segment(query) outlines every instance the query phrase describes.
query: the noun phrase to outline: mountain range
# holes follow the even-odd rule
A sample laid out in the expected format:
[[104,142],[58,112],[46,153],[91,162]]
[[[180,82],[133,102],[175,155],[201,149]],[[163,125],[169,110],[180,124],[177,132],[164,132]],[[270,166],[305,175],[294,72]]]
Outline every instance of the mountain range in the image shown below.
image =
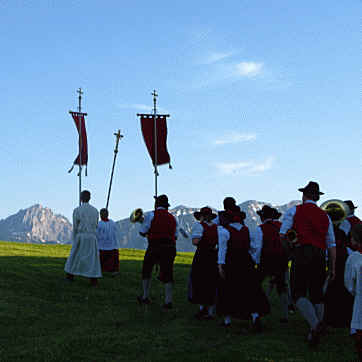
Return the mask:
[[[67,244],[71,243],[72,235],[72,225],[66,217],[58,214],[54,214],[52,210],[37,204],[25,209],[21,209],[17,213],[6,218],[0,221],[0,240],[30,243],[40,243],[51,244],[56,243],[63,244]],[[132,224],[128,218],[117,221],[119,228],[119,235],[122,248],[146,249],[147,245],[147,240],[139,235],[138,231],[140,226],[138,223]],[[254,232],[260,220],[256,212],[264,206],[272,204],[253,200],[249,200],[239,204],[240,208],[245,212],[247,216],[245,222],[251,232]],[[192,214],[200,209],[180,205],[169,210],[178,220],[180,226],[190,235],[192,227],[195,220]],[[194,247],[191,242],[191,239],[180,235],[177,241],[177,249],[180,251],[194,251]],[[271,205],[279,210],[282,214],[289,208],[300,203],[300,201],[292,201],[281,206]]]

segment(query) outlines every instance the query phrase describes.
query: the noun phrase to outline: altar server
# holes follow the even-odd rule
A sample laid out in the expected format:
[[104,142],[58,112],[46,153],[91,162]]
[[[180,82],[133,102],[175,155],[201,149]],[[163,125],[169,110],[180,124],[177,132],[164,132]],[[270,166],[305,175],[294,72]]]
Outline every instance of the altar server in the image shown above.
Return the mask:
[[89,191],[86,190],[82,191],[80,196],[81,200],[81,205],[73,210],[73,242],[71,251],[65,265],[66,279],[70,281],[74,280],[74,275],[84,276],[90,278],[90,282],[93,287],[97,285],[98,278],[102,277],[100,261],[96,233],[98,222],[98,213],[97,209],[89,204],[89,202],[91,195]]
[[345,285],[348,290],[354,297],[353,316],[352,315],[351,329],[355,332],[354,337],[356,341],[356,347],[360,362],[362,359],[362,224],[357,224],[351,229],[352,238],[351,240],[355,250],[348,258],[346,264],[344,280],[345,281]]
[[104,208],[100,210],[100,217],[101,219],[98,224],[97,230],[97,234],[98,246],[100,253],[100,260],[101,264],[102,272],[111,272],[113,277],[119,274],[119,258],[120,238],[120,232],[119,227],[113,220],[109,219],[109,214],[107,209]]

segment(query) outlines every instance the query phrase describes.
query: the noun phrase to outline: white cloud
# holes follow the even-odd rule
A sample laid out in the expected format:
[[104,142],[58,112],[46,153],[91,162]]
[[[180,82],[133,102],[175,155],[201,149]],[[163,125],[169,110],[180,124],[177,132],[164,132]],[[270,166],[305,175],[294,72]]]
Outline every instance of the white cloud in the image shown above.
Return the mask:
[[260,74],[261,74],[262,70],[264,66],[263,63],[251,62],[241,62],[234,65],[234,73],[236,76],[249,77],[254,77]]
[[264,162],[258,163],[254,161],[247,161],[231,163],[220,163],[216,164],[216,166],[222,174],[228,175],[235,174],[239,174],[241,173],[249,175],[254,175],[259,174],[271,169],[275,159],[274,157],[268,157]]
[[212,64],[220,61],[230,57],[233,55],[233,52],[213,52],[215,53],[211,53],[207,58],[202,61],[202,64]]
[[250,133],[243,133],[237,132],[233,131],[235,132],[230,132],[226,134],[222,137],[216,140],[215,141],[215,145],[233,144],[236,143],[254,141],[256,138],[256,134]]

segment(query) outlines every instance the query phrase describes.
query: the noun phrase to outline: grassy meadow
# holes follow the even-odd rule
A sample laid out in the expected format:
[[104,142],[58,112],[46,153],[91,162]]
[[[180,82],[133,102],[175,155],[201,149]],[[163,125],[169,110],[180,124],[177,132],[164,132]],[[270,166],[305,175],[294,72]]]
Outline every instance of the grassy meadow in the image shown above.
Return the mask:
[[77,277],[73,283],[65,282],[63,268],[71,246],[59,245],[43,245],[0,242],[0,361],[212,361],[287,361],[291,362],[310,361],[353,361],[355,357],[353,343],[346,330],[332,330],[323,338],[321,346],[315,351],[310,350],[305,343],[307,326],[299,315],[291,316],[288,325],[279,324],[279,304],[276,294],[272,295],[272,314],[264,319],[265,330],[262,335],[240,333],[242,328],[248,326],[247,321],[234,321],[231,328],[221,328],[219,319],[211,321],[197,321],[194,317],[197,307],[187,302],[187,281],[192,257],[191,253],[178,253],[175,265],[175,276],[174,309],[162,311],[163,287],[154,277],[151,288],[152,305],[140,306],[135,300],[141,289],[141,269],[144,251],[120,249],[120,276],[113,278],[106,275],[101,279],[98,288],[91,288],[87,279]]

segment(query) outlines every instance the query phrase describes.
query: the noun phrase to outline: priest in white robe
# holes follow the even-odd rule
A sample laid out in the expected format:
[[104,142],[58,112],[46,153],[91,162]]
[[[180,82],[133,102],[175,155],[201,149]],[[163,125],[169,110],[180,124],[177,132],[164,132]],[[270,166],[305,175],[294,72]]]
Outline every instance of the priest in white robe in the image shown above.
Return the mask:
[[89,278],[91,285],[96,286],[98,280],[96,279],[102,277],[99,253],[96,233],[98,222],[98,210],[89,204],[90,196],[90,192],[86,190],[81,192],[81,205],[73,210],[73,243],[71,251],[65,265],[66,279],[72,281],[75,275],[83,276]]

